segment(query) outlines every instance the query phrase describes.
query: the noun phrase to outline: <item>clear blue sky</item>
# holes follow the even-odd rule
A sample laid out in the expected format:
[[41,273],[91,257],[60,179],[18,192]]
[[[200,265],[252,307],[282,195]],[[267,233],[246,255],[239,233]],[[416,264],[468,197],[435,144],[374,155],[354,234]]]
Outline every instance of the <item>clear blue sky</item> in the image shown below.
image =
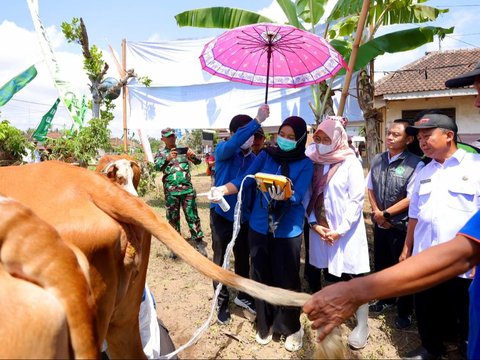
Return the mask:
[[[77,1],[39,0],[40,15],[45,27],[55,26],[59,28],[62,21],[69,21],[74,17],[83,17],[92,41],[103,48],[110,44],[114,45],[120,43],[122,38],[134,41],[142,41],[154,35],[159,39],[168,40],[204,37],[216,34],[220,30],[210,29],[181,28],[176,25],[174,16],[183,11],[198,8],[214,6],[226,6],[242,8],[257,11],[269,7],[273,1],[269,0],[196,0],[179,0],[175,1],[145,0],[128,1],[122,0],[89,0]],[[454,25],[462,27],[462,22],[466,23],[469,19],[457,14],[468,13],[474,15],[480,13],[480,3],[476,0],[432,0],[426,4],[443,8],[449,7],[451,11],[442,18],[450,19],[449,26]],[[25,0],[16,0],[5,3],[0,14],[0,23],[4,20],[9,20],[26,29],[33,30],[32,23]],[[480,47],[480,30],[477,26],[467,27],[468,33],[452,35],[460,45]]]
[[[59,28],[62,21],[70,22],[73,17],[82,17],[85,23],[92,42],[104,48],[109,44],[117,46],[123,38],[133,41],[144,41],[154,35],[159,39],[166,40],[206,37],[219,32],[219,30],[209,29],[181,28],[177,26],[174,16],[183,11],[198,8],[217,6],[224,6],[235,7],[258,11],[269,6],[273,2],[269,0],[246,0],[238,1],[216,0],[178,0],[174,1],[154,0],[138,0],[134,1],[116,0],[74,0],[70,1],[48,0],[39,0],[39,12],[45,27],[55,26]],[[3,5],[0,15],[0,23],[4,20],[9,20],[24,28],[34,30],[27,5],[26,0],[16,0]]]
[[[58,58],[68,65],[73,82],[87,92],[87,80],[83,73],[79,45],[66,43],[60,28],[62,21],[70,22],[73,17],[82,17],[87,27],[90,43],[98,46],[103,50],[104,54],[108,54],[108,45],[112,45],[120,54],[120,45],[123,38],[132,41],[155,41],[194,38],[203,38],[217,35],[223,31],[218,29],[179,28],[173,16],[185,10],[204,7],[223,6],[243,8],[258,12],[278,20],[280,12],[275,0],[196,0],[178,0],[174,1],[154,0],[87,0],[79,1],[39,0],[39,13]],[[35,127],[42,115],[47,111],[58,95],[46,71],[41,72],[42,56],[38,48],[36,37],[26,0],[4,1],[0,15],[0,86],[11,78],[27,68],[33,63],[38,64],[40,74],[26,88],[21,91],[6,105],[0,109],[0,119],[6,118],[20,128]],[[449,7],[451,11],[431,25],[446,27],[456,26],[455,33],[444,40],[441,45],[442,50],[480,47],[480,29],[478,25],[480,9],[479,0],[431,0],[425,4],[442,8]],[[440,49],[437,42],[422,47],[416,50],[399,54],[380,56],[376,62],[376,71],[393,71],[423,56],[425,52]],[[61,117],[66,115],[66,111],[60,109],[54,121],[54,126],[61,127]]]

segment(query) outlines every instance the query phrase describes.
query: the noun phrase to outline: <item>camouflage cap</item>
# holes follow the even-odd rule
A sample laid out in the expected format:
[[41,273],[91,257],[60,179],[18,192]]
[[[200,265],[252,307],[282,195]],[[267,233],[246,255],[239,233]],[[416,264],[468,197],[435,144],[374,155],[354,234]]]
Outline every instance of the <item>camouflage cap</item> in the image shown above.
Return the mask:
[[265,134],[263,129],[260,127],[254,134],[255,137],[261,137],[265,138]]
[[168,127],[166,128],[161,131],[162,137],[168,137],[172,135],[175,135],[175,131],[172,128]]

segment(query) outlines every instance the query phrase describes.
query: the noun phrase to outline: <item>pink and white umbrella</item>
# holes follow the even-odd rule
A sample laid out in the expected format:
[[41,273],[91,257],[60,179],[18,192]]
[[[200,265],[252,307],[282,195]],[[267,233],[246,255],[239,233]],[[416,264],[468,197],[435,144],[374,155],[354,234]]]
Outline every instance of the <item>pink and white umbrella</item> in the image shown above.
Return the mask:
[[204,70],[212,74],[229,80],[253,85],[266,86],[265,104],[268,99],[268,87],[281,88],[290,88],[301,87],[318,83],[333,76],[343,67],[348,67],[341,55],[324,39],[315,34],[287,25],[263,23],[244,26],[229,30],[206,44],[200,56],[201,65]]

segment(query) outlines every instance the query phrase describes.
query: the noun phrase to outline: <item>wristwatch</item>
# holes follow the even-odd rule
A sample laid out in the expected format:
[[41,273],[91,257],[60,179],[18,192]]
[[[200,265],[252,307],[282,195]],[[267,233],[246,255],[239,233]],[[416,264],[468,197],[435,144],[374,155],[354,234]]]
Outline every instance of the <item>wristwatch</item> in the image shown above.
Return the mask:
[[314,226],[318,224],[317,222],[309,222],[309,226],[312,230]]
[[391,215],[388,211],[384,210],[383,213],[383,217],[386,219],[390,219],[391,217]]

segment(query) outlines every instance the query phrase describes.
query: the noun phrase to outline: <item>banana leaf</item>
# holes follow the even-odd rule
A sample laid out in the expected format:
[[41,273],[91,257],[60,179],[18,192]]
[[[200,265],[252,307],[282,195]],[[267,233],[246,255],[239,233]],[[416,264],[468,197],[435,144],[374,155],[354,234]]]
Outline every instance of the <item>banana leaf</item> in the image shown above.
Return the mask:
[[273,20],[257,13],[246,10],[224,7],[211,7],[209,8],[205,8],[190,10],[175,15],[175,18],[179,27],[187,26],[203,28],[216,28],[231,29],[240,26],[265,22],[271,23]]
[[[427,43],[432,42],[435,35],[442,36],[453,33],[454,28],[428,27],[421,27],[411,29],[403,30],[383,35],[365,43],[359,47],[355,63],[354,72],[366,66],[372,60],[378,56],[387,53],[396,53],[415,49]],[[347,42],[335,40],[330,42],[334,48],[342,54],[347,62],[350,56]],[[345,74],[346,70],[342,69],[337,75]]]

